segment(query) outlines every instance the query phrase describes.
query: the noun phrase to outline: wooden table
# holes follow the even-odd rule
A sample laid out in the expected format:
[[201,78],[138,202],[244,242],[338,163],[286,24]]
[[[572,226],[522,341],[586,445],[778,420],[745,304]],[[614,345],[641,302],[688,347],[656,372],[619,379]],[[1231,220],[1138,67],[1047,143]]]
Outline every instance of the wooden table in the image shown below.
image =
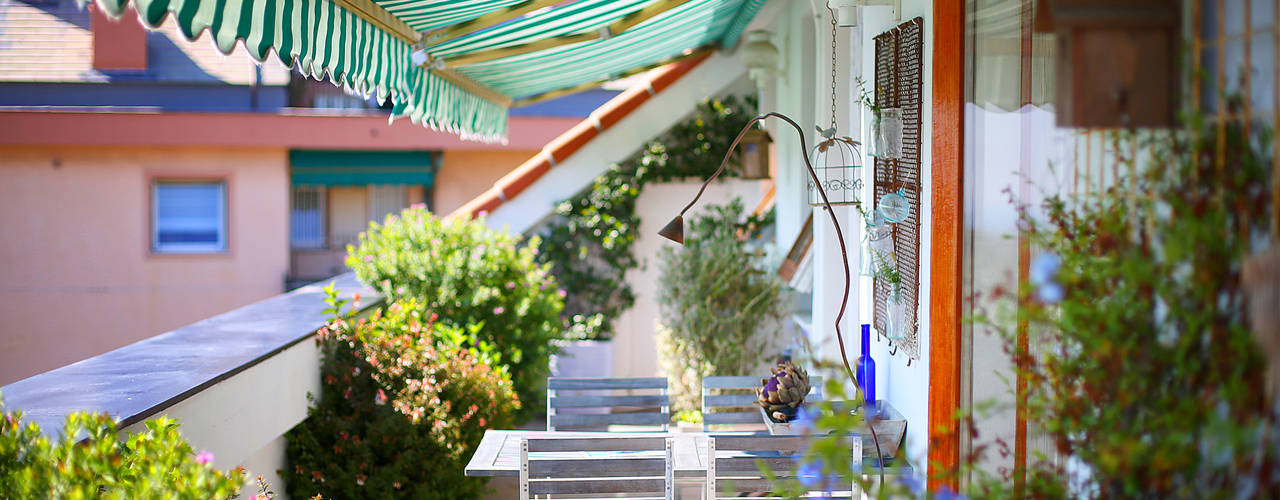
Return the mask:
[[[465,470],[465,476],[482,477],[518,477],[520,465],[520,439],[535,438],[609,437],[674,437],[674,473],[677,478],[705,478],[707,466],[706,448],[708,436],[739,434],[735,432],[586,432],[518,430],[492,430],[487,430]],[[871,474],[880,463],[874,459],[874,447],[868,449],[864,442],[864,469]],[[909,473],[911,466],[904,464],[895,464],[886,460],[884,469],[887,474]],[[566,457],[590,457],[592,452],[565,453]]]
[[[706,473],[706,446],[708,433],[696,432],[678,432],[672,433],[650,432],[582,432],[560,431],[504,430],[487,430],[465,470],[465,476],[492,477],[518,477],[520,465],[520,439],[535,438],[610,437],[674,437],[674,472],[677,477],[692,478],[703,478]],[[589,456],[588,452],[567,453],[566,456]]]

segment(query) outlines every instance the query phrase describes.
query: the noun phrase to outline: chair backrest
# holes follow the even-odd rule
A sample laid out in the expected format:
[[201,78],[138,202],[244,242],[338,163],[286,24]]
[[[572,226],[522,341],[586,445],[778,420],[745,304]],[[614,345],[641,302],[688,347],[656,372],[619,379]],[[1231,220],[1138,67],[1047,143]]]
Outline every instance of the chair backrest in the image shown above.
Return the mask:
[[[707,453],[706,498],[710,500],[737,497],[739,493],[772,492],[772,482],[761,472],[761,465],[778,478],[795,478],[799,465],[793,457],[805,453],[812,438],[807,436],[727,435],[707,437]],[[861,476],[862,466],[862,442],[859,436],[847,436],[847,443],[850,447],[853,469],[847,477],[849,485],[840,487],[835,493],[837,497],[847,494],[852,498],[860,498],[859,487],[853,478]]]
[[649,437],[563,438],[534,438],[521,440],[520,498],[524,500],[541,495],[556,496],[589,494],[624,498],[633,496],[673,498],[674,479],[673,470],[673,438],[666,436]]
[[666,431],[669,420],[669,401],[667,391],[667,379],[662,377],[628,378],[565,378],[553,377],[548,379],[548,395],[547,431],[574,429],[606,428],[611,425],[654,426],[655,431]]
[[[759,410],[755,407],[757,399],[756,391],[760,386],[760,377],[748,376],[709,376],[702,379],[702,407],[703,431],[712,431],[711,426],[732,425],[734,430],[764,430],[764,425]],[[822,401],[822,376],[811,376],[810,383],[812,388],[810,393],[806,398],[806,402]]]

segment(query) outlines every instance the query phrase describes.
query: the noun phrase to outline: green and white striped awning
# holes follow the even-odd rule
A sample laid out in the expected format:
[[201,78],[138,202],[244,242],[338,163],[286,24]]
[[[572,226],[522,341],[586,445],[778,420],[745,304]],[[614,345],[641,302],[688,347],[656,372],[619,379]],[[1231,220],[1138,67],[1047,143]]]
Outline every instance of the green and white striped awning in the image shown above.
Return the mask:
[[354,92],[392,99],[395,117],[407,117],[430,128],[455,133],[472,140],[504,141],[508,108],[584,89],[706,50],[735,44],[745,27],[766,0],[94,0],[106,14],[120,17],[131,4],[144,24],[155,27],[170,15],[187,37],[194,39],[208,29],[220,51],[230,53],[240,41],[252,56],[262,61],[274,51],[279,60],[311,77],[329,80]]

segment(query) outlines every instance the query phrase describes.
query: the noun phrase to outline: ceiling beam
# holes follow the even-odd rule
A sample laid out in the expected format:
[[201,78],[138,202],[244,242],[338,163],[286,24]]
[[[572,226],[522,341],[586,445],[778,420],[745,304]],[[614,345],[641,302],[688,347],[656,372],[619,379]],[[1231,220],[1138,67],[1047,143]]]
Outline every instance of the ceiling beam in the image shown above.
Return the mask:
[[449,66],[457,67],[544,50],[566,45],[607,39],[621,34],[632,28],[664,13],[686,2],[688,0],[659,0],[645,7],[630,13],[596,31],[552,37],[538,40],[523,44],[467,53],[452,57],[442,57]]
[[488,13],[467,21],[445,27],[427,34],[424,41],[429,46],[438,45],[466,35],[486,29],[536,10],[552,6],[564,0],[528,0],[493,12]]
[[333,0],[334,3],[388,33],[411,45],[419,41],[422,36],[419,32],[400,19],[371,0]]
[[644,66],[631,69],[618,74],[597,80],[580,84],[570,87],[550,91],[540,94],[516,100],[509,107],[520,107],[530,105],[597,87],[607,82],[631,76],[674,63],[697,57],[714,51],[715,47],[711,44],[696,49],[688,53],[665,59]]

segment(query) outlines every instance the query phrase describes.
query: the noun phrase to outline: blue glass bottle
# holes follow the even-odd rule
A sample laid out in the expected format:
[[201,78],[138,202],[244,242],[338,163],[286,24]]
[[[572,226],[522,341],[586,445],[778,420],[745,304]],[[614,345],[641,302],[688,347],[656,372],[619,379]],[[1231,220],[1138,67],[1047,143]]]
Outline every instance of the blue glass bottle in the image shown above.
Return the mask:
[[861,328],[861,354],[856,363],[856,378],[858,386],[864,397],[867,404],[868,409],[874,409],[876,400],[875,383],[875,364],[869,352],[870,340],[870,324],[863,324]]

